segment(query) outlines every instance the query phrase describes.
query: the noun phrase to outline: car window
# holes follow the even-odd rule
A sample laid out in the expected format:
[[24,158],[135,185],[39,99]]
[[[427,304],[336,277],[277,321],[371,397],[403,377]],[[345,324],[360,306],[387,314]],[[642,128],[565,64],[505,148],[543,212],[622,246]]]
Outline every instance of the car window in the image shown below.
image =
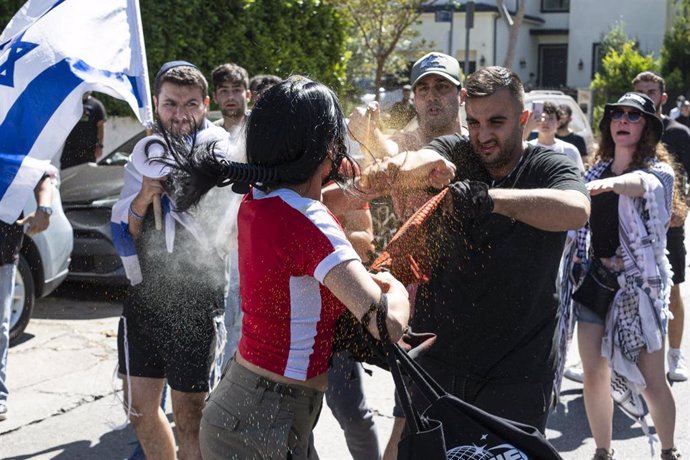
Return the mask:
[[145,131],[140,132],[116,148],[104,157],[98,161],[98,165],[117,165],[121,166],[125,165],[135,146],[145,135]]

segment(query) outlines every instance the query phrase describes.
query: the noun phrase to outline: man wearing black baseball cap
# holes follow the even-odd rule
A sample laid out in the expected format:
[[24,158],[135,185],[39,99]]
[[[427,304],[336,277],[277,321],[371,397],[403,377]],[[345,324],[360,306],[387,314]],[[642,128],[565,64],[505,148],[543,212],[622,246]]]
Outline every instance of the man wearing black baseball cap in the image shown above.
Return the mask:
[[[113,237],[132,285],[128,289],[118,330],[118,371],[122,379],[127,411],[147,458],[175,458],[200,459],[199,430],[202,409],[209,390],[209,376],[218,336],[217,329],[222,323],[225,263],[211,241],[213,228],[204,224],[203,216],[214,211],[202,202],[194,214],[175,211],[175,201],[180,199],[184,191],[177,176],[149,177],[135,159],[142,152],[148,155],[149,145],[167,145],[166,139],[176,139],[191,150],[192,139],[196,144],[227,143],[227,131],[210,123],[205,117],[209,102],[207,81],[197,66],[185,61],[172,61],[164,64],[155,76],[153,98],[157,120],[156,133],[139,141],[125,169],[125,182],[119,199],[113,207]],[[171,388],[172,406],[179,445],[178,452],[170,424],[159,406],[166,381]],[[162,202],[164,227],[158,230],[154,224],[154,202],[157,198]],[[136,269],[131,268],[131,256],[136,259]],[[222,212],[219,206],[214,213],[219,219]]]

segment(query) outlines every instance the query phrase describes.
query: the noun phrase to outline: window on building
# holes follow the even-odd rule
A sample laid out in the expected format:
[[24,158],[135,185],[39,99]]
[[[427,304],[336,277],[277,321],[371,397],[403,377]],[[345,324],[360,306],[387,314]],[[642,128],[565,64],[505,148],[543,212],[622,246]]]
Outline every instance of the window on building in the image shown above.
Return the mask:
[[541,12],[569,12],[570,0],[542,0],[541,7]]
[[604,57],[603,50],[601,43],[593,43],[592,48],[592,56],[591,77],[593,80],[596,72],[601,72],[602,68],[602,62]]

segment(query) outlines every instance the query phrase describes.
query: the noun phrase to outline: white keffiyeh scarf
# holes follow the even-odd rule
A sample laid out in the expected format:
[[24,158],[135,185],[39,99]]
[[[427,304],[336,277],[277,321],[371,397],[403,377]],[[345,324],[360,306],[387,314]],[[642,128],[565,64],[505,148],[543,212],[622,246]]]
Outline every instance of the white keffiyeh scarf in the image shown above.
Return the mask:
[[[620,393],[628,391],[638,396],[647,386],[639,367],[640,353],[644,350],[651,353],[662,349],[670,312],[668,307],[672,274],[666,254],[666,232],[671,215],[674,174],[670,165],[654,160],[647,169],[632,172],[641,177],[645,189],[644,196],[636,198],[620,195],[618,207],[619,215],[619,237],[624,265],[624,270],[619,279],[622,287],[615,296],[605,322],[605,328],[601,352],[608,361]],[[584,261],[589,255],[589,226],[577,231],[577,254]],[[612,160],[597,162],[585,175],[585,183],[598,179],[611,164]],[[561,288],[571,292],[572,283],[567,279],[562,281]],[[568,301],[564,306],[571,307],[570,298],[562,295],[562,301]],[[640,417],[640,422],[645,426],[644,419]]]

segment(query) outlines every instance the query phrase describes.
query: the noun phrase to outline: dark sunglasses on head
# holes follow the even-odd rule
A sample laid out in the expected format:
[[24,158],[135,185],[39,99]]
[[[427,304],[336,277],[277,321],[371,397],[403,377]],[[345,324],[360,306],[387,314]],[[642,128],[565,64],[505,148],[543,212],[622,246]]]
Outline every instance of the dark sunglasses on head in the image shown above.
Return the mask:
[[643,116],[641,112],[635,111],[626,112],[622,110],[612,110],[611,115],[612,119],[617,121],[622,120],[625,115],[630,123],[637,123],[641,120],[642,116]]

